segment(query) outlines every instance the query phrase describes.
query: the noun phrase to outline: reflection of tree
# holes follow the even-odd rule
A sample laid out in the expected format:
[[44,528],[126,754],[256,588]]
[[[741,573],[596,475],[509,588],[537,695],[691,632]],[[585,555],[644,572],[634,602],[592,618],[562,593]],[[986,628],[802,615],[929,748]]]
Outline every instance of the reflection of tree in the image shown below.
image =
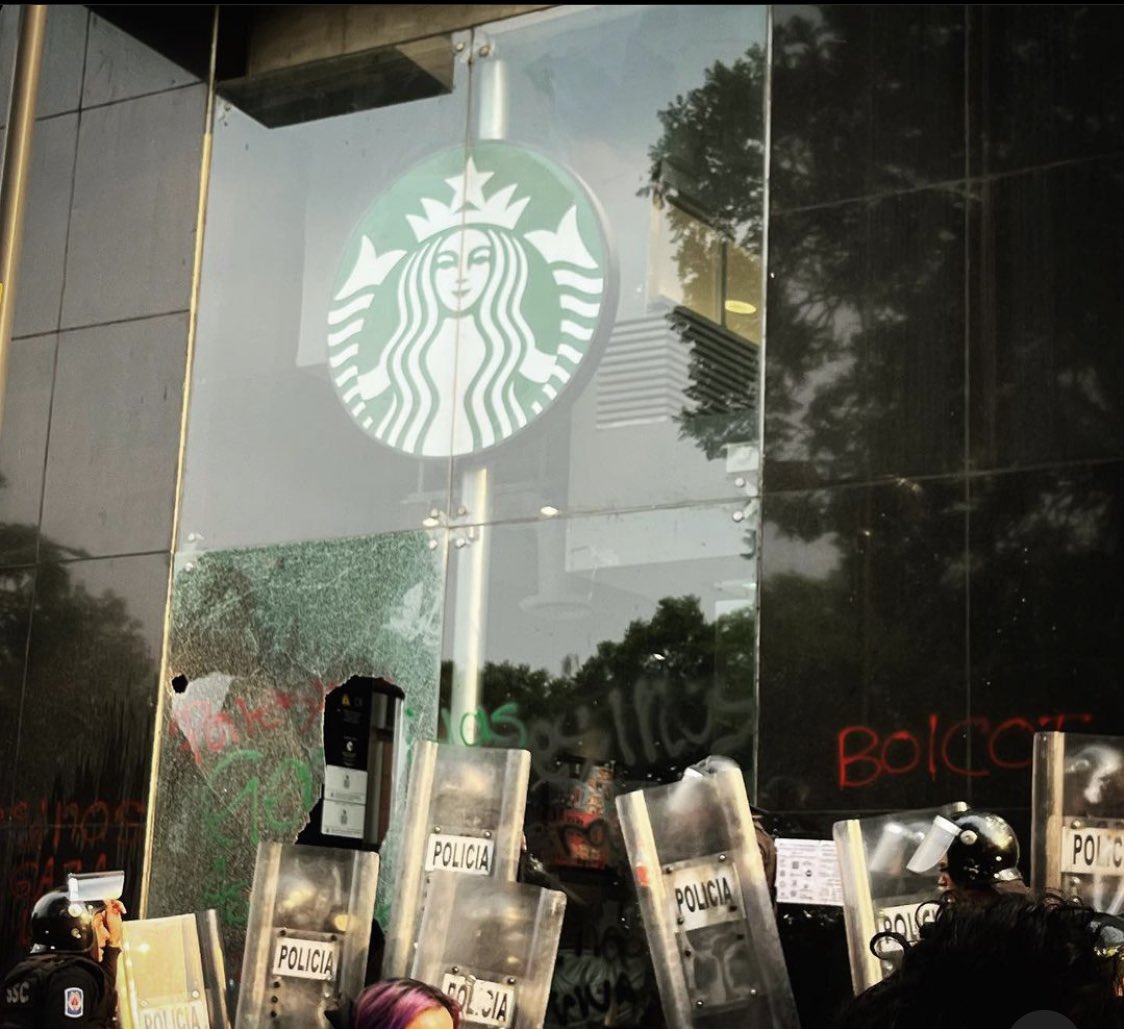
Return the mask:
[[[633,620],[619,640],[603,640],[589,658],[559,675],[509,662],[487,662],[482,669],[481,703],[490,714],[503,705],[514,705],[514,716],[539,744],[545,736],[572,745],[572,753],[559,748],[555,756],[614,763],[621,778],[677,779],[684,766],[713,752],[710,748],[725,741],[740,743],[730,755],[743,762],[748,772],[752,737],[746,730],[751,718],[755,624],[752,610],[744,609],[708,621],[696,596],[661,598],[651,618]],[[680,750],[669,754],[666,741],[657,737],[664,721]],[[443,693],[448,697],[452,680],[452,662],[442,666]],[[700,717],[707,698],[715,702],[704,723]],[[496,738],[510,743],[510,734],[499,731]],[[683,741],[693,734],[696,742]]]
[[[992,468],[1000,459],[976,414],[1002,418],[1014,403],[991,385],[974,398],[970,459],[963,444],[965,209],[971,204],[980,238],[994,249],[1000,211],[986,189],[972,199],[965,182],[917,190],[931,180],[932,153],[917,138],[948,126],[927,105],[905,106],[921,74],[954,76],[962,66],[961,14],[909,19],[909,46],[873,69],[866,41],[876,18],[860,6],[825,5],[777,20],[773,39],[770,251],[765,437],[770,457],[765,479],[775,487],[875,481],[875,488],[822,490],[785,496],[770,504],[770,521],[782,535],[831,551],[835,565],[815,577],[770,578],[762,612],[762,646],[782,660],[770,687],[817,699],[824,732],[811,743],[800,704],[773,703],[773,729],[830,753],[833,729],[868,713],[868,697],[877,697],[879,721],[922,714],[919,702],[953,714],[964,711],[965,591],[972,589],[974,703],[995,706],[987,715],[1036,714],[1076,702],[1060,691],[1087,685],[1078,706],[1118,718],[1119,571],[1102,549],[1118,537],[1123,497],[1111,467],[977,480],[912,480],[917,471],[962,475],[973,461]],[[1043,257],[1045,291],[1029,277],[1020,298],[1042,322],[1003,309],[1008,382],[1021,373],[1041,385],[1042,423],[1062,418],[1096,454],[1124,421],[1110,372],[1119,365],[1119,347],[1106,352],[1096,318],[1115,310],[1113,261],[1066,262],[1061,252]],[[764,55],[752,49],[741,62],[711,67],[700,86],[662,111],[663,134],[651,151],[655,185],[672,164],[714,231],[753,250],[761,236]],[[729,415],[701,423],[694,406],[682,415],[682,430],[711,458],[744,433],[726,426],[750,419],[740,381],[721,392],[722,366],[701,364],[695,347],[691,390],[723,399],[710,409]],[[1058,86],[1050,145],[1070,155],[1106,150],[1096,75]],[[987,15],[1004,19],[1005,82],[1037,81],[1047,62],[1042,22],[1006,11]],[[1064,60],[1107,67],[1098,19],[1081,13],[1065,17]],[[1063,210],[1077,222],[1050,229],[1057,241],[1105,239],[1097,203],[1070,203]],[[679,237],[683,281],[690,286],[700,243],[687,231]],[[994,283],[984,278],[982,325],[996,326]],[[1039,301],[1050,292],[1093,300],[1092,310]],[[1021,140],[1004,138],[997,122],[989,142],[993,155],[1011,153]],[[827,762],[811,802],[834,807]],[[1024,459],[1040,462],[1058,450],[1058,439],[1043,437]],[[903,190],[913,193],[822,206],[823,199]],[[981,334],[975,343],[993,363],[995,342]],[[882,139],[871,112],[895,119]],[[981,796],[996,787],[990,778],[974,783]],[[1048,186],[1051,204],[1064,185],[1056,177]],[[890,781],[887,803],[902,791]],[[1021,669],[1022,653],[1039,666]],[[985,278],[996,269],[970,265]]]
[[[888,731],[909,725],[924,737],[927,712],[997,718],[1092,710],[1099,730],[1122,731],[1120,538],[1124,501],[1119,465],[965,479],[970,470],[1054,461],[1056,455],[1097,455],[1121,435],[1120,347],[1104,347],[1118,310],[1117,242],[1104,231],[1120,163],[1103,161],[1092,171],[1058,170],[997,183],[927,185],[959,174],[934,174],[934,166],[963,167],[964,9],[910,9],[901,16],[854,5],[823,5],[778,16],[772,41],[768,331],[765,484],[774,490],[767,507],[772,530],[804,546],[798,567],[809,568],[824,554],[816,573],[768,576],[762,601],[764,775],[774,789],[761,800],[828,809],[860,798],[837,790],[831,776],[836,730],[867,719]],[[985,55],[990,94],[972,99],[972,118],[984,117],[990,155],[1006,159],[1029,145],[1065,157],[1117,152],[1118,120],[1107,114],[1108,88],[1094,69],[1114,67],[1113,33],[1092,7],[1036,9],[972,8],[966,17],[995,19]],[[763,109],[763,58],[750,52],[742,63],[711,68],[698,88],[668,107],[652,157],[654,185],[666,179],[664,164],[693,170],[691,200],[716,232],[751,249],[761,237],[761,128],[738,111]],[[727,443],[746,438],[754,417],[741,384],[693,346],[689,400],[681,431],[713,460]],[[919,777],[886,777],[861,803],[911,806],[961,788],[981,804],[1028,804],[1030,783],[1019,772],[933,783]],[[695,226],[676,238],[686,304],[690,303],[703,247]],[[803,1001],[824,990],[823,949],[808,947],[789,967],[812,978]],[[964,388],[965,264],[973,277],[971,374]],[[988,760],[978,742],[970,758],[977,768]],[[798,491],[847,481],[874,485]],[[1009,254],[1022,244],[1040,264]],[[700,393],[712,398],[710,409],[695,408]],[[1092,183],[1096,201],[1075,199]]]
[[[764,133],[766,67],[764,49],[756,45],[730,67],[719,63],[707,70],[703,84],[659,113],[664,135],[650,150],[652,166],[651,184],[645,190],[667,224],[683,300],[668,316],[672,327],[691,350],[686,407],[680,416],[682,436],[693,438],[711,460],[723,456],[727,445],[757,440],[757,352],[760,341],[760,262],[764,206]],[[753,305],[751,314],[731,314],[725,303],[734,298]]]
[[[34,526],[0,523],[0,553],[37,553],[35,567],[0,567],[0,678],[10,703],[17,703],[22,684],[29,632],[34,634],[29,681],[52,686],[50,694],[30,693],[25,698],[21,754],[31,764],[46,753],[54,766],[56,750],[65,738],[75,765],[88,779],[97,765],[112,797],[131,782],[142,794],[148,768],[127,769],[122,749],[107,752],[103,736],[85,730],[100,726],[107,733],[123,733],[131,740],[130,727],[142,738],[148,733],[149,705],[142,706],[143,718],[131,713],[127,700],[132,689],[147,687],[155,678],[154,662],[141,632],[141,623],[131,615],[124,599],[107,590],[97,597],[73,579],[71,562],[89,556],[39,535]],[[61,709],[66,709],[68,732],[60,735],[57,719]],[[72,781],[54,783],[55,792],[71,795]],[[143,739],[129,757],[146,757]]]
[[[0,527],[0,554],[27,555],[34,565],[0,568],[0,699],[10,718],[10,741],[19,734],[19,764],[14,802],[4,909],[4,947],[0,954],[6,968],[28,944],[28,915],[37,895],[62,883],[64,869],[125,868],[127,906],[134,907],[138,894],[151,739],[151,705],[135,698],[150,696],[157,672],[139,623],[129,612],[125,600],[109,591],[96,596],[74,580],[71,562],[89,556],[41,536],[35,526],[4,522]],[[33,641],[26,685],[24,678],[30,632]]]
[[[664,181],[660,165],[668,162],[684,180],[681,188],[688,190],[688,198],[706,214],[710,231],[749,250],[760,248],[764,202],[764,91],[766,74],[765,53],[761,46],[754,46],[730,67],[718,62],[706,71],[703,85],[676,100],[658,115],[664,135],[649,151],[653,166],[653,190]],[[707,232],[705,226],[684,224],[684,229],[693,232],[692,240]],[[686,263],[681,267],[685,281],[690,282],[698,270]]]
[[[747,607],[708,620],[696,595],[662,597],[650,617],[632,621],[618,639],[603,640],[586,660],[567,659],[559,674],[509,662],[486,662],[481,673],[481,705],[490,716],[482,743],[502,747],[522,743],[533,752],[532,779],[525,824],[528,847],[582,897],[569,905],[547,1022],[551,1026],[590,1026],[609,1021],[621,1026],[663,1025],[639,915],[624,884],[631,880],[614,806],[614,795],[631,788],[679,779],[685,767],[712,753],[726,753],[751,773],[755,626],[753,610]],[[591,1013],[586,1007],[583,982],[604,1000]],[[453,669],[451,661],[442,666],[443,695],[450,696]],[[588,936],[598,942],[586,953]]]
[[[917,399],[892,386],[917,325],[931,323],[934,310],[948,309],[943,291],[959,256],[939,224],[922,225],[920,271],[889,266],[900,254],[901,225],[894,217],[872,218],[867,204],[833,207],[829,218],[773,215],[770,290],[765,432],[774,474],[785,467],[776,457],[791,454],[801,458],[805,475],[838,476],[839,467],[855,472],[872,464],[871,449],[900,447]],[[929,683],[955,681],[962,673],[962,655],[953,647],[919,656],[929,620],[949,618],[963,599],[963,566],[948,567],[949,548],[964,531],[956,494],[932,495],[904,479],[875,500],[858,490],[802,494],[770,509],[780,533],[805,542],[831,541],[845,558],[815,580],[794,576],[771,580],[761,622],[764,645],[784,657],[784,689],[820,694],[828,683],[860,680],[889,687],[880,716],[891,717],[911,704],[920,656],[929,659],[922,675]],[[664,135],[652,149],[654,175],[667,154],[698,168],[694,198],[720,232],[759,253],[762,227],[764,54],[752,49],[740,63],[710,69],[702,86],[672,106],[663,119]],[[773,96],[789,89],[830,97],[837,106],[805,112],[813,125],[774,131],[772,161],[777,194],[819,195],[838,172],[839,157],[854,126],[854,91],[869,80],[859,67],[838,68],[833,48],[852,13],[827,6],[817,27],[802,18],[787,18],[774,29]],[[681,429],[711,458],[720,457],[723,443],[755,438],[756,407],[719,359],[703,363],[695,346],[690,400],[702,392],[714,399],[710,411],[731,413],[711,420],[684,410]],[[825,725],[844,724],[868,713],[864,697],[831,689],[817,702]],[[783,727],[798,747],[810,730],[799,704],[784,705]],[[903,568],[913,573],[912,591],[866,599],[870,583],[900,581]],[[684,237],[680,254],[689,262],[691,243]],[[703,124],[684,125],[687,112]],[[870,645],[855,647],[856,632]],[[830,757],[831,738],[822,743]]]
[[[672,708],[679,708],[678,700],[697,697],[691,688],[711,684],[719,692],[752,700],[755,625],[752,611],[745,609],[707,621],[696,596],[661,598],[651,619],[633,621],[620,641],[604,641],[572,677],[578,696],[597,696],[599,692],[630,688],[639,681],[670,684],[673,692],[663,694]],[[704,756],[708,747],[740,727],[731,718],[719,718],[692,754],[666,755],[661,761],[671,761],[672,768],[652,769],[652,774],[673,774],[685,764]],[[738,717],[749,717],[749,712],[743,707]],[[690,716],[685,703],[681,715]],[[744,761],[749,751],[736,755]]]

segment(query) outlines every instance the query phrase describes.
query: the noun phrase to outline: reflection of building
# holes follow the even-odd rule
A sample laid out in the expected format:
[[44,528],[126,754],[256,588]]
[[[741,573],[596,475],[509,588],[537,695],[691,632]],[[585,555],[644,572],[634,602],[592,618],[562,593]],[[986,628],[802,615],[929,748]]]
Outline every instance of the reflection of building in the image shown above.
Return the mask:
[[[908,8],[891,15],[858,4],[772,10],[744,5],[562,8],[427,5],[422,25],[409,5],[220,8],[172,9],[51,7],[36,111],[20,275],[5,286],[15,314],[0,451],[5,610],[0,708],[0,848],[16,871],[0,914],[17,932],[31,894],[65,862],[127,864],[136,900],[146,839],[154,908],[178,874],[232,925],[244,917],[247,826],[295,836],[307,796],[318,795],[317,730],[326,688],[353,675],[386,676],[406,691],[409,734],[530,747],[543,782],[575,756],[620,778],[670,778],[711,749],[736,754],[762,782],[786,782],[792,802],[824,838],[831,811],[921,807],[958,798],[970,775],[974,802],[1026,810],[1026,755],[991,745],[998,725],[1004,747],[1072,704],[1070,725],[1119,732],[1120,439],[1115,339],[1119,133],[1114,119],[1119,11],[1054,7]],[[414,385],[458,402],[468,361],[421,366],[455,336],[458,282],[402,274],[430,240],[435,262],[462,214],[464,259],[524,261],[535,318],[504,337],[521,356],[506,417],[531,421],[493,448],[428,459],[376,438],[408,401],[379,387],[379,350],[400,323],[416,333]],[[521,147],[544,180],[503,181],[513,164],[411,181],[410,170],[471,140]],[[397,282],[446,298],[442,331],[398,319]],[[590,867],[570,870],[598,912],[615,924],[619,900]],[[566,310],[572,354],[539,362],[544,321]],[[10,81],[19,10],[0,11],[0,83]],[[113,721],[121,745],[89,747],[81,728]],[[514,303],[477,285],[483,311],[508,318]],[[500,336],[475,317],[476,362]],[[941,737],[911,766],[910,739],[927,742],[934,717]],[[1021,81],[1038,91],[1006,103]]]
[[717,217],[698,199],[700,171],[693,174],[676,167],[672,161],[664,158],[654,172],[650,251],[651,255],[650,284],[651,294],[661,296],[758,347],[762,340],[761,258],[746,247],[743,235],[753,233],[753,222],[719,226]]
[[669,323],[667,311],[658,311],[642,318],[616,323],[598,370],[597,425],[601,429],[672,421],[681,413],[684,394],[689,385],[689,353]]

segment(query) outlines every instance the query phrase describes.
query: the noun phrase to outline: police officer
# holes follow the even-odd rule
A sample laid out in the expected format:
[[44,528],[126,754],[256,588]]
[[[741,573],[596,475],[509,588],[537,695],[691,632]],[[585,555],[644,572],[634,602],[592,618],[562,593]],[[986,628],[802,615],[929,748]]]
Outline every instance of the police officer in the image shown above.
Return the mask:
[[116,970],[122,942],[122,916],[126,911],[118,899],[98,904],[71,900],[66,890],[48,892],[36,903],[31,915],[32,948],[30,956],[15,966],[0,984],[0,1007],[3,1029],[111,1029],[116,1023]]
[[1029,895],[1018,866],[1020,853],[1018,839],[1010,825],[1001,817],[991,813],[969,811],[950,819],[938,815],[929,834],[909,863],[910,871],[923,872],[937,864],[938,870],[937,886],[950,900],[984,902],[1003,894]]

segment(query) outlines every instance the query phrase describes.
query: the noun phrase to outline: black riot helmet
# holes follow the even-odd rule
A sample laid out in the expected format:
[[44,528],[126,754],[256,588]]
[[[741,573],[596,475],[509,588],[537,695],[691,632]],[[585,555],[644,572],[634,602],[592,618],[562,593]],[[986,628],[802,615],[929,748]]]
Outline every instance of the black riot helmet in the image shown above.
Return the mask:
[[1010,825],[999,816],[988,813],[966,813],[955,820],[961,831],[950,845],[946,857],[949,878],[959,887],[990,886],[999,883],[1021,880],[1018,864],[1020,854],[1018,840]]
[[71,900],[66,891],[58,890],[47,893],[36,902],[31,914],[32,953],[55,952],[88,953],[94,950],[97,938],[94,923],[94,916],[103,905]]
[[1005,820],[994,814],[982,812],[968,812],[949,818],[938,815],[924,842],[919,847],[908,867],[919,874],[937,866],[943,854],[947,867],[947,874],[955,886],[962,888],[996,888],[1005,883],[1021,883],[1021,874],[1018,869],[1019,845],[1015,833]]

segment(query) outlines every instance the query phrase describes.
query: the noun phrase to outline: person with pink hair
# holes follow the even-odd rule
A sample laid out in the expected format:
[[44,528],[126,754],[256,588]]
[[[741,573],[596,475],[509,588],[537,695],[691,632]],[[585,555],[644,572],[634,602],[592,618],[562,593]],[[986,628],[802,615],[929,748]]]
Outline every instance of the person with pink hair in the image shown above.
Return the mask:
[[351,1029],[461,1029],[461,1008],[454,999],[428,984],[408,977],[381,981],[368,986],[355,1002]]

